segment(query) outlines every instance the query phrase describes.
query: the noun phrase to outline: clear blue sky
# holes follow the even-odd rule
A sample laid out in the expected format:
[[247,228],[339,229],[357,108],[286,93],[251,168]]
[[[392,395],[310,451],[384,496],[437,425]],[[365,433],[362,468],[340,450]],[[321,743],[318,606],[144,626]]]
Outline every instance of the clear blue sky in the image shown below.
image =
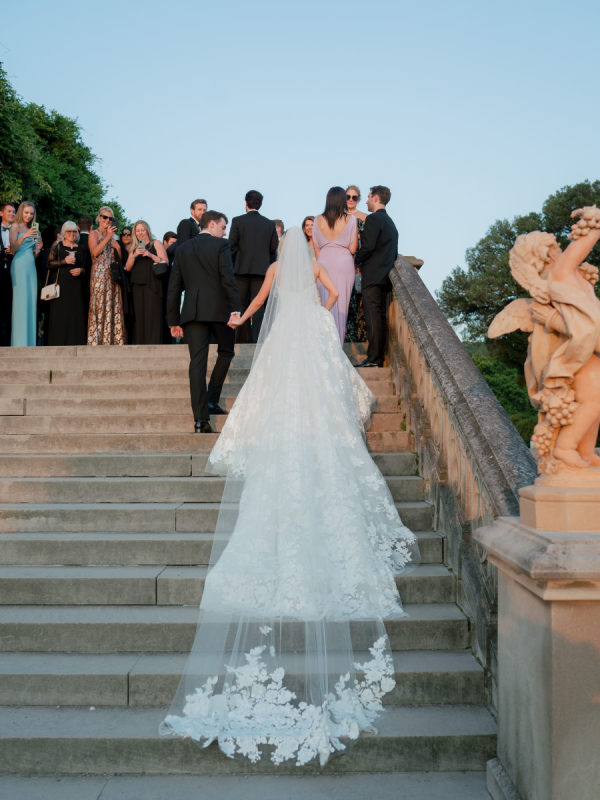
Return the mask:
[[97,3],[32,0],[14,13],[3,14],[0,30],[0,57],[14,87],[24,100],[37,102],[79,120],[85,140],[99,158],[98,171],[132,218],[146,218],[158,238],[187,214],[190,200],[199,195],[230,216],[243,212],[244,191],[255,187],[265,194],[263,213],[292,225],[321,210],[329,186],[357,182],[365,199],[370,185],[383,182],[393,190],[388,210],[399,228],[401,253],[425,259],[422,277],[433,291],[495,220],[539,209],[547,196],[564,185],[600,177],[597,51],[600,11],[598,0],[581,0],[573,4],[551,0],[376,0],[347,3],[227,0],[207,3],[202,0],[107,0]]

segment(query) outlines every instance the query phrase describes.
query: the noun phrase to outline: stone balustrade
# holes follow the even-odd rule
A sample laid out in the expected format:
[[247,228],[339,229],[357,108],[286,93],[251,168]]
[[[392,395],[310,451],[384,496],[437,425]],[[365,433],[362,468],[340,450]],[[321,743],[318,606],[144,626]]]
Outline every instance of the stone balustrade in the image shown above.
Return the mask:
[[496,638],[497,571],[487,560],[487,552],[473,540],[473,532],[500,516],[519,516],[519,488],[532,483],[536,475],[536,463],[525,444],[409,260],[400,255],[390,275],[393,286],[393,297],[389,317],[389,359],[394,381],[408,431],[412,434],[422,476],[426,479],[429,499],[434,504],[437,527],[445,531],[448,538],[446,561],[458,577],[458,602],[471,619],[475,652],[488,669],[488,701],[496,706]]

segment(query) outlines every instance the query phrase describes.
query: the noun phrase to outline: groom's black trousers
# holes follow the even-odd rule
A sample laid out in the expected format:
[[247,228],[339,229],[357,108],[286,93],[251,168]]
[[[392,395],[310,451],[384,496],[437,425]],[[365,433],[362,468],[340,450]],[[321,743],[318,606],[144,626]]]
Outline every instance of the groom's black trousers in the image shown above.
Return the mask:
[[387,343],[387,311],[389,303],[389,294],[391,287],[391,282],[387,278],[384,283],[371,285],[362,289],[364,310],[368,341],[367,360],[382,365],[385,356]]
[[[184,340],[188,346],[190,355],[189,376],[190,385],[191,403],[194,416],[194,420],[209,420],[209,404],[218,404],[223,386],[231,361],[234,356],[234,345],[235,335],[234,330],[228,327],[226,323],[216,322],[204,322],[192,321],[183,325],[184,335]],[[206,378],[209,344],[211,331],[217,342],[217,360],[207,388]]]

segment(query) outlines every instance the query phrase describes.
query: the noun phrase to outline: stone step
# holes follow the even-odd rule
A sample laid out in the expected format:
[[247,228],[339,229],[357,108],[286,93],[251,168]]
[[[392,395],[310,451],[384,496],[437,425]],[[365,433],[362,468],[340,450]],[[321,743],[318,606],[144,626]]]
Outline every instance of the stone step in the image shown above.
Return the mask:
[[[138,434],[105,434],[101,433],[89,434],[80,433],[68,434],[53,433],[33,435],[27,434],[0,434],[0,454],[85,454],[134,453],[209,453],[216,442],[218,434],[197,434],[190,432],[178,434],[152,433]],[[389,449],[402,449],[398,447]]]
[[349,757],[332,758],[323,771],[315,767],[299,768],[293,765],[255,766],[244,760],[228,760],[215,745],[202,749],[187,740],[158,738],[158,725],[165,715],[165,709],[98,708],[95,712],[85,708],[31,708],[26,712],[21,708],[3,708],[1,712],[3,724],[0,730],[0,768],[5,773],[43,775],[61,773],[178,774],[244,774],[260,772],[297,773],[304,771],[320,773],[431,770],[483,770],[487,760],[495,756],[496,727],[488,711],[480,706],[425,706],[421,707],[392,707],[377,721],[378,735],[363,734],[353,747]]
[[[166,404],[163,412],[150,415],[94,414],[84,413],[66,416],[41,416],[33,415],[0,417],[0,435],[35,435],[70,434],[77,433],[87,435],[93,434],[184,433],[193,431],[194,419],[189,407],[181,414],[175,414]],[[369,431],[377,432],[381,431],[390,432],[401,431],[402,421],[401,415],[396,413],[388,414],[376,413],[371,416]],[[222,430],[226,420],[226,415],[211,416],[212,427],[218,431]]]
[[[207,572],[207,566],[157,566],[0,566],[0,605],[199,605]],[[449,603],[455,600],[454,575],[443,565],[417,565],[408,574],[396,576],[396,584],[404,603]]]
[[[187,652],[191,648],[196,628],[198,613],[197,607],[163,606],[17,606],[0,606],[0,652],[77,653]],[[426,603],[404,606],[409,616],[384,620],[393,650],[451,650],[466,649],[469,645],[469,622],[455,604]],[[304,629],[303,623],[281,623],[287,630],[289,651],[300,648]],[[358,650],[367,649],[372,643],[364,638],[365,631],[360,622],[351,623],[354,647]]]
[[[1,504],[0,509],[0,533],[35,532],[42,530],[49,532],[160,532],[174,531],[196,533],[214,532],[219,510],[219,503],[141,503],[103,503]],[[431,530],[432,526],[433,510],[429,503],[422,501],[396,503],[402,522],[413,531]]]
[[[115,409],[115,398],[77,397],[72,396],[56,399],[49,394],[45,397],[9,398],[0,396],[0,416],[54,417],[77,416],[111,415]],[[118,405],[119,415],[151,416],[161,414],[185,415],[189,417],[191,413],[188,389],[179,396],[173,397],[165,391],[161,397],[152,397],[140,396],[119,398]],[[379,415],[398,416],[398,399],[395,394],[377,396],[377,411]],[[221,405],[230,411],[235,398],[231,396],[223,396]],[[372,427],[373,430],[399,429],[400,419],[397,427]]]
[[[35,477],[172,477],[202,476],[207,475],[206,469],[207,453],[189,453],[171,454],[163,454],[59,455],[0,455],[0,478]],[[414,453],[403,452],[373,453],[373,459],[384,476],[416,475],[416,457]]]
[[[56,385],[95,384],[118,384],[128,380],[135,384],[143,383],[173,384],[188,381],[188,365],[182,361],[180,365],[166,362],[161,366],[151,361],[145,364],[139,361],[131,364],[115,365],[109,368],[100,367],[96,368],[90,364],[78,367],[53,368],[48,365],[34,369],[26,363],[20,367],[3,364],[0,360],[0,374],[3,384],[37,384],[41,383]],[[388,385],[393,394],[393,385],[391,379],[391,370],[387,368],[357,370],[367,385],[375,385],[381,390],[382,385]],[[234,359],[227,375],[226,382],[243,382],[249,375],[250,362],[244,362],[246,366],[237,365]],[[209,374],[214,365],[210,363]]]
[[[66,654],[10,653],[0,655],[0,706],[101,706],[168,707],[174,696],[187,659],[187,654],[70,655]],[[407,651],[393,654],[397,687],[386,698],[386,705],[472,705],[484,703],[484,671],[469,651]],[[297,663],[297,656],[285,664],[286,674],[293,676]],[[368,659],[368,654],[354,653],[359,664]]]
[[108,775],[29,777],[14,775],[0,776],[0,797],[12,800],[119,800],[163,800],[173,798],[180,800],[198,800],[202,798],[225,800],[248,800],[255,797],[264,800],[343,800],[362,800],[375,797],[379,800],[397,800],[404,797],[413,800],[429,800],[443,798],[447,800],[480,800],[489,796],[486,792],[486,775],[485,771],[455,772],[437,772],[384,773],[321,775],[316,774],[290,775],[275,774],[267,775]]
[[23,416],[26,412],[26,405],[25,398],[19,397],[0,397],[0,416]]
[[[154,357],[165,355],[170,356],[174,354],[188,354],[187,345],[183,344],[156,345],[94,346],[81,345],[77,346],[46,346],[42,348],[16,347],[7,348],[0,351],[0,361],[4,361],[14,359],[20,362],[29,359],[35,360],[57,357],[71,358],[82,357],[86,362],[90,359],[99,358],[110,358],[121,359],[131,356],[134,360],[146,355]],[[356,354],[360,355],[366,353],[366,343],[360,342],[350,342],[343,345],[344,352],[350,357]],[[253,356],[256,345],[249,343],[235,343],[235,354]],[[209,349],[209,355],[216,354],[217,344],[210,344]]]
[[[105,532],[87,533],[31,533],[0,534],[0,563],[4,565],[28,565],[33,566],[56,565],[87,566],[99,565],[108,566],[137,566],[167,564],[189,566],[208,562],[213,540],[213,534],[189,533],[109,533]],[[426,531],[417,533],[422,564],[440,564],[443,559],[443,537],[437,532]]]
[[[79,384],[71,385],[41,384],[8,384],[0,383],[0,398],[17,398],[29,400],[33,398],[40,398],[44,400],[85,400],[108,399],[113,401],[113,409],[117,403],[124,399],[135,399],[139,398],[163,400],[170,398],[190,399],[189,383],[185,381],[169,387],[163,384],[155,384],[143,383],[134,384],[125,382],[111,385],[94,384],[90,385]],[[241,384],[227,383],[221,399],[227,396],[236,397]]]
[[[0,360],[6,360],[15,359],[19,361],[58,357],[71,358],[81,357],[85,360],[96,358],[110,358],[121,359],[131,356],[134,360],[146,355],[154,357],[167,354],[188,354],[187,345],[183,344],[160,345],[92,346],[83,345],[75,346],[48,346],[32,348],[28,347],[13,347],[1,351]],[[255,348],[255,344],[236,343],[235,348],[236,354],[253,356]],[[344,345],[344,351],[348,354],[365,351],[363,343],[350,343]],[[209,347],[209,354],[216,353],[217,345],[212,343]]]
[[[189,433],[53,433],[27,434],[0,434],[0,454],[98,454],[121,453],[183,453],[197,452],[208,453],[216,442],[217,434],[195,434],[190,429]],[[367,432],[367,444],[371,452],[409,451],[414,450],[414,438],[408,431]],[[15,417],[5,417],[4,420],[21,418]]]
[[[146,503],[150,501],[162,503],[189,502],[220,502],[225,482],[223,477],[161,477],[153,478],[145,477],[119,478],[115,477],[89,478],[85,477],[69,478],[0,478],[0,503],[125,503]],[[417,476],[388,476],[387,483],[394,500],[399,502],[408,501],[419,501],[424,499],[424,480]]]

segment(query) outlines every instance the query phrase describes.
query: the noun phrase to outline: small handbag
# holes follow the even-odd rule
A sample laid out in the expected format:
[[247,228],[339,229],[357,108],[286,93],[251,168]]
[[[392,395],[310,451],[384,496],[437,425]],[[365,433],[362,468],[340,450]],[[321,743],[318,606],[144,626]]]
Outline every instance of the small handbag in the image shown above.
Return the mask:
[[158,278],[162,277],[166,274],[168,270],[168,266],[167,262],[161,261],[153,262],[152,267],[152,271],[154,276]]
[[362,276],[361,272],[357,272],[355,276],[354,283],[354,289],[357,294],[361,294],[362,292]]
[[57,272],[56,280],[53,284],[48,284],[50,270],[48,270],[44,287],[42,287],[40,295],[40,300],[45,301],[60,298],[60,288],[58,284],[58,269]]

